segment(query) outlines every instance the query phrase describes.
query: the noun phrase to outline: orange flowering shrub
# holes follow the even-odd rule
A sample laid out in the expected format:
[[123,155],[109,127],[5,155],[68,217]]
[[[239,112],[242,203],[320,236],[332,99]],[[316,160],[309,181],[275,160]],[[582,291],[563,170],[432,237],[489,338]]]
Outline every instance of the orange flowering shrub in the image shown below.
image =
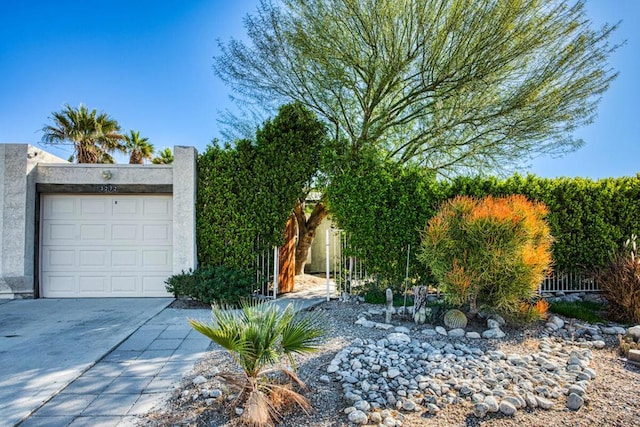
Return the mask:
[[[465,196],[459,196],[444,203],[436,214],[428,223],[422,236],[421,249],[418,259],[429,267],[440,283],[449,302],[460,305],[468,303],[471,314],[475,314],[480,306],[486,306],[512,318],[542,317],[547,308],[542,302],[533,306],[528,303],[535,293],[544,277],[550,272],[552,263],[551,252],[552,237],[545,217],[548,212],[544,204],[530,201],[525,197],[518,194],[504,197],[477,199]],[[528,304],[526,311],[529,315],[524,316],[523,304]]]
[[549,306],[549,304],[546,300],[540,299],[534,302],[522,302],[520,306],[520,312],[517,317],[520,321],[524,322],[528,322],[546,319]]

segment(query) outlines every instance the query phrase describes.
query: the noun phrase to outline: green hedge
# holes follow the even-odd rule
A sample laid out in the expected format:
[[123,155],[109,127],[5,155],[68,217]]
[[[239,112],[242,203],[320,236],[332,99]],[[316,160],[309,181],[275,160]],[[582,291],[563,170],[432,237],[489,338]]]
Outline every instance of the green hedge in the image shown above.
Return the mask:
[[640,176],[593,180],[582,178],[560,178],[556,179],[542,178],[531,175],[524,177],[516,175],[505,180],[478,178],[458,178],[449,185],[449,195],[493,195],[522,194],[533,200],[541,201],[546,204],[550,212],[548,219],[554,239],[553,252],[556,269],[562,271],[584,271],[603,266],[607,263],[611,255],[629,235],[640,232]]
[[251,270],[230,268],[223,266],[212,266],[173,275],[166,280],[166,290],[178,297],[189,297],[203,303],[210,304],[214,303],[238,306],[243,299],[251,298],[255,285],[255,273]]
[[257,132],[255,142],[244,140],[237,141],[234,146],[228,144],[224,146],[211,145],[198,157],[197,242],[199,265],[204,266],[222,265],[239,269],[251,268],[255,258],[257,244],[262,248],[269,248],[282,243],[285,224],[299,198],[303,197],[319,167],[320,157],[325,141],[325,127],[309,110],[297,103],[283,106],[275,118],[266,122]]
[[430,276],[422,264],[416,260],[420,239],[419,231],[434,214],[437,206],[436,200],[440,200],[445,196],[438,192],[442,190],[431,175],[416,167],[402,167],[395,163],[381,163],[372,157],[363,159],[346,167],[334,177],[326,192],[329,211],[338,226],[348,232],[349,253],[365,260],[367,273],[376,276],[384,285],[399,289],[405,277],[408,244],[411,246],[409,266],[411,277],[420,281],[430,280]]
[[[548,221],[555,241],[553,245],[554,269],[564,271],[587,271],[606,264],[612,252],[632,233],[640,234],[640,176],[594,180],[579,178],[546,179],[530,175],[525,177],[516,175],[507,179],[462,177],[446,182],[440,181],[416,167],[382,162],[370,157],[344,168],[334,179],[327,190],[328,204],[334,221],[349,234],[354,253],[365,260],[368,272],[392,283],[401,283],[404,276],[407,244],[416,249],[420,240],[420,232],[442,202],[457,195],[468,195],[478,197],[522,194],[535,201],[542,201],[549,209]],[[412,255],[410,261],[410,277],[423,279],[430,276]]]

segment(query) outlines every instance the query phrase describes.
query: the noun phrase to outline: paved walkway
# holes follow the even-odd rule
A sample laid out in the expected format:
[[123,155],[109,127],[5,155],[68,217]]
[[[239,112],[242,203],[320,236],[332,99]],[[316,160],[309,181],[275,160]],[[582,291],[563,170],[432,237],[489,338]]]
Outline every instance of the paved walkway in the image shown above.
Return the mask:
[[172,298],[138,298],[122,299],[107,298],[103,299],[46,299],[14,300],[0,304],[0,426],[12,426],[28,416],[121,343],[146,322],[165,309],[171,302]]
[[[183,377],[204,354],[210,344],[210,340],[189,327],[187,318],[209,321],[211,316],[210,310],[180,310],[167,308],[140,327],[116,348],[105,356],[27,418],[18,426],[23,427],[99,426],[103,427],[134,426],[138,416],[146,414],[154,407],[163,403]],[[277,304],[283,306],[291,302],[300,310],[319,303],[326,299],[324,289],[313,289],[278,299]]]

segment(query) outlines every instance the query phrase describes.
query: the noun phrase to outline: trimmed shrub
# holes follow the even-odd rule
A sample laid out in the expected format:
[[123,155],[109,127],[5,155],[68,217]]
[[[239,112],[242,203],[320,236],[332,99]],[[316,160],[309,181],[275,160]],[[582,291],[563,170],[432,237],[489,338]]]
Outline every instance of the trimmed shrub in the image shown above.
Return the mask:
[[549,211],[547,218],[554,241],[552,248],[554,264],[557,271],[568,272],[581,272],[608,265],[611,252],[616,250],[623,239],[630,233],[640,233],[640,216],[636,214],[640,209],[640,175],[632,177],[609,178],[594,180],[583,178],[542,178],[531,175],[523,176],[515,175],[505,180],[479,177],[472,178],[464,177],[457,178],[450,183],[443,183],[450,188],[445,191],[452,197],[458,195],[468,195],[479,197],[521,194],[532,200],[544,203]]
[[363,156],[357,160],[343,166],[333,179],[327,189],[327,200],[332,219],[339,227],[347,232],[348,254],[364,260],[366,272],[376,280],[382,289],[391,288],[397,293],[401,293],[404,288],[407,258],[407,246],[411,246],[409,261],[409,276],[412,280],[411,286],[433,283],[432,276],[416,258],[420,240],[419,231],[430,217],[435,214],[438,203],[443,197],[435,193],[440,189],[434,176],[417,167],[399,165],[395,163],[381,161],[374,156]]
[[284,105],[280,108],[277,116],[267,121],[256,131],[256,141],[240,140],[223,146],[211,145],[198,157],[197,238],[199,265],[224,265],[236,268],[250,268],[255,261],[255,253],[283,243],[285,225],[299,199],[304,197],[320,165],[320,157],[326,142],[324,126],[313,113],[298,103]]
[[443,288],[445,297],[453,304],[468,305],[470,314],[474,315],[481,306],[493,309],[515,320],[524,319],[522,305],[533,298],[540,283],[551,269],[551,237],[548,224],[543,220],[548,211],[543,204],[531,202],[523,196],[513,195],[501,198],[487,197],[481,200],[461,195],[444,203],[436,215],[428,223],[422,237],[422,244],[418,259],[428,266]]
[[166,290],[178,297],[189,297],[206,304],[216,303],[236,306],[244,299],[251,297],[255,286],[255,273],[250,270],[239,269],[222,266],[214,266],[181,273],[170,277],[166,281]]
[[399,290],[405,273],[407,244],[411,244],[410,270],[409,277],[424,282],[430,280],[429,271],[417,262],[414,249],[419,243],[419,231],[444,201],[459,195],[478,197],[501,197],[513,194],[521,194],[533,201],[544,203],[550,211],[546,218],[554,239],[552,250],[555,269],[562,272],[584,272],[609,264],[610,254],[629,233],[640,233],[640,176],[602,179],[566,178],[553,179],[515,175],[505,180],[489,177],[459,177],[449,181],[436,181],[432,175],[413,165],[401,165],[376,159],[372,156],[342,167],[328,188],[329,207],[333,220],[347,232],[356,255],[365,261],[367,272],[375,275],[384,285]]
[[614,320],[625,322],[640,323],[640,259],[638,255],[636,243],[636,236],[633,234],[632,238],[627,240],[622,249],[615,254],[612,261],[607,267],[597,270],[595,275],[605,298],[609,302],[608,306],[609,316]]

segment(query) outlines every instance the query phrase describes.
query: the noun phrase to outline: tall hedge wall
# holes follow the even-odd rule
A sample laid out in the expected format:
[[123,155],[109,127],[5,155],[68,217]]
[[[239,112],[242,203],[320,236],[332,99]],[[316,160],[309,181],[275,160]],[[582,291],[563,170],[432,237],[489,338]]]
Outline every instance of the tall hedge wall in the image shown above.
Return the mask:
[[480,196],[487,195],[522,194],[533,200],[543,201],[551,211],[548,217],[554,239],[553,252],[556,269],[563,271],[576,271],[587,270],[606,264],[612,250],[617,249],[630,234],[640,232],[640,176],[593,180],[582,178],[561,178],[557,179],[541,178],[531,175],[524,177],[517,175],[504,180],[473,178],[458,178],[449,185],[449,194],[471,194]]
[[431,176],[418,168],[402,167],[394,163],[381,163],[371,157],[345,168],[333,178],[326,192],[329,211],[339,227],[347,231],[351,254],[365,260],[367,272],[392,285],[400,285],[405,277],[408,244],[411,246],[410,259],[410,277],[427,280],[428,275],[421,263],[415,259],[420,240],[420,231],[430,217],[434,215],[438,200],[444,200],[444,195],[439,193],[442,189]]
[[[434,177],[414,168],[368,159],[348,168],[333,180],[327,192],[329,206],[334,220],[350,234],[351,241],[365,261],[369,271],[393,282],[400,283],[404,277],[407,244],[416,249],[420,236],[420,232],[442,202],[457,195],[469,195],[477,197],[522,194],[533,200],[545,202],[550,211],[548,219],[554,239],[553,250],[555,269],[563,271],[584,271],[606,263],[612,250],[618,247],[632,233],[640,234],[640,176],[594,180],[579,178],[546,179],[530,175],[525,177],[516,175],[505,180],[461,177],[449,182],[436,182]],[[426,278],[428,274],[412,256],[411,261],[412,276]]]
[[244,140],[237,141],[234,146],[210,145],[198,158],[197,242],[199,264],[203,266],[222,265],[238,268],[250,268],[256,256],[256,244],[268,248],[282,243],[285,224],[299,198],[304,196],[313,177],[317,172],[325,138],[325,127],[310,111],[298,103],[282,106],[275,118],[266,122],[257,132],[255,142]]

